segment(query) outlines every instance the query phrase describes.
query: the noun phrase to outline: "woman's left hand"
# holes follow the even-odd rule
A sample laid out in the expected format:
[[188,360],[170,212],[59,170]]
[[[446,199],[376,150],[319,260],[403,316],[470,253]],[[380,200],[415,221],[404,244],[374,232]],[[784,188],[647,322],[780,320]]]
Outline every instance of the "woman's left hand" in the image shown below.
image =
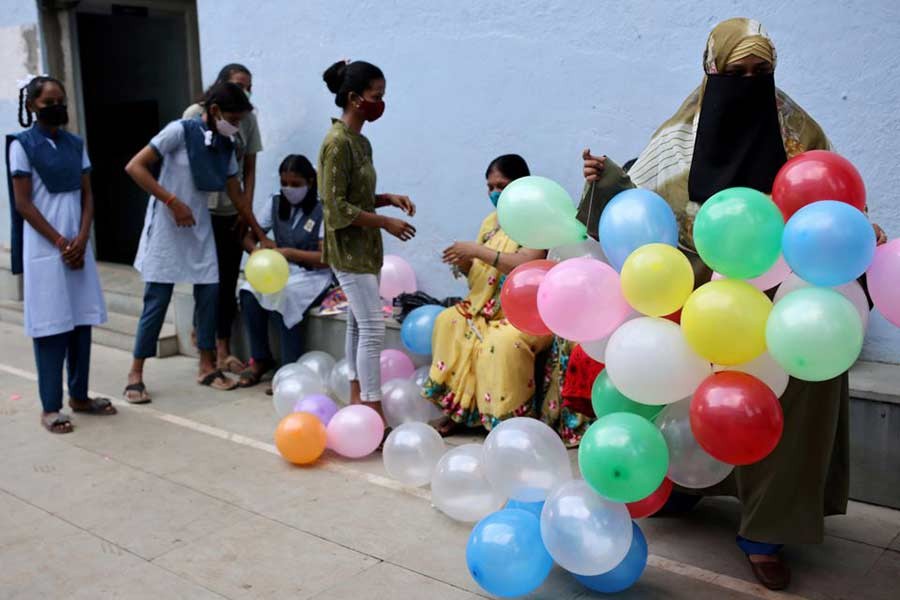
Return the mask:
[[881,245],[887,242],[888,240],[887,236],[883,229],[876,223],[872,223],[873,228],[876,236],[876,244]]
[[84,264],[84,258],[88,241],[88,238],[76,237],[73,241],[66,246],[63,251],[63,260],[69,267],[76,270],[82,268]]
[[480,246],[476,242],[458,241],[444,250],[442,259],[444,263],[458,265],[470,264],[474,259],[478,257]]
[[382,194],[386,201],[391,205],[401,209],[410,217],[414,216],[416,212],[416,206],[410,199],[408,196],[392,194]]

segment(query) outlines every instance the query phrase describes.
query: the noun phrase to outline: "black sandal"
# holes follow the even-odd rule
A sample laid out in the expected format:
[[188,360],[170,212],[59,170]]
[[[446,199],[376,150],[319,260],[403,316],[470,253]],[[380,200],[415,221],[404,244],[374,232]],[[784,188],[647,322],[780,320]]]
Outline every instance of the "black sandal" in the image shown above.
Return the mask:
[[[224,374],[222,370],[217,369],[207,374],[197,381],[199,385],[209,387],[218,391],[230,391],[235,389],[238,387],[238,383],[233,381]],[[231,387],[217,387],[214,382],[222,380]]]
[[80,407],[76,404],[80,401],[70,398],[69,405],[72,411],[76,413],[82,413],[101,416],[117,415],[117,410],[112,404],[110,400],[106,398],[87,398],[84,400],[87,404]]
[[[124,390],[124,396],[127,402],[131,404],[144,404],[149,403],[153,400],[148,393],[145,385],[142,381],[137,383],[127,384]],[[139,396],[135,399],[131,398],[128,394],[130,392],[137,392]]]
[[51,419],[49,414],[41,414],[41,423],[48,432],[56,434],[64,434],[71,433],[74,429],[70,417],[63,413],[56,413],[56,416]]

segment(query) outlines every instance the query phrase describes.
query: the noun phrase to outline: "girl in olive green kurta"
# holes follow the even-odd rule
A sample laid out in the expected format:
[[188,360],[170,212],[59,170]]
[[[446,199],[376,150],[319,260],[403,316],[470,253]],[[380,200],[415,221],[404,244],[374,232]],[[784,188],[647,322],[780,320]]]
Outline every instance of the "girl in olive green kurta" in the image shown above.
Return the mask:
[[350,372],[352,403],[365,402],[380,412],[381,408],[380,354],[383,348],[385,330],[378,280],[383,258],[381,228],[404,241],[414,237],[415,229],[403,220],[378,215],[375,211],[380,206],[397,206],[411,216],[415,213],[415,207],[408,197],[389,194],[376,195],[376,175],[372,160],[372,148],[367,138],[360,133],[364,123],[378,119],[384,110],[385,77],[378,67],[362,61],[350,62],[340,61],[329,67],[323,77],[330,91],[335,94],[335,103],[344,110],[340,119],[335,119],[321,146],[318,162],[318,193],[323,204],[325,227],[323,261],[330,266],[343,289],[349,304],[345,350]]

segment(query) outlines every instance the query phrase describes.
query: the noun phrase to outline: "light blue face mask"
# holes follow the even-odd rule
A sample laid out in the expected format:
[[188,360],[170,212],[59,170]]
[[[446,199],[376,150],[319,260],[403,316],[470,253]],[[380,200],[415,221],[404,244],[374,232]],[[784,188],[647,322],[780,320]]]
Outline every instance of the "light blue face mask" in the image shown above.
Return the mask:
[[494,190],[489,193],[489,197],[494,207],[497,207],[498,202],[502,191],[498,190]]

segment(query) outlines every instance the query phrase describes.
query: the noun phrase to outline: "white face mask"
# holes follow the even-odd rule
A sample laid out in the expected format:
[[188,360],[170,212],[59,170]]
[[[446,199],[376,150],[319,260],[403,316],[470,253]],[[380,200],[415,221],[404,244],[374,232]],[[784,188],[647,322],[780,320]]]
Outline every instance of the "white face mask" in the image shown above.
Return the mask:
[[220,118],[216,120],[216,127],[219,134],[231,138],[239,131],[239,127],[232,124],[224,119]]
[[302,186],[298,187],[282,187],[282,193],[291,205],[296,205],[302,202],[308,193],[308,186]]

